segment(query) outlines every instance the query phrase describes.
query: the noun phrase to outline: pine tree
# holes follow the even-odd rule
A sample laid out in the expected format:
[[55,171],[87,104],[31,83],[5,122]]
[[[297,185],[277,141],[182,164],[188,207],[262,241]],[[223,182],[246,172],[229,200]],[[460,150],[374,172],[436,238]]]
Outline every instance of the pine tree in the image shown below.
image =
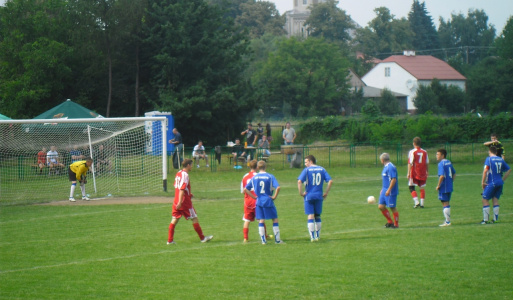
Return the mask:
[[418,0],[414,0],[412,5],[411,10],[408,15],[408,19],[410,23],[411,29],[415,34],[413,41],[413,46],[416,51],[423,51],[422,54],[433,54],[433,51],[428,51],[424,52],[423,50],[432,50],[440,48],[440,44],[437,31],[432,19],[432,18],[428,13],[424,2],[420,3]]

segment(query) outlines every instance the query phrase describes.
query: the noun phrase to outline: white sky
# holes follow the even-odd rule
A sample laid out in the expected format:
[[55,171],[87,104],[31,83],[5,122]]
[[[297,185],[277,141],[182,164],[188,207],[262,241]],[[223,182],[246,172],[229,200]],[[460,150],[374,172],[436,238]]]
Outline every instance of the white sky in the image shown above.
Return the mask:
[[[497,36],[501,33],[509,17],[513,15],[513,0],[421,0],[420,3],[425,2],[428,13],[432,17],[436,27],[439,25],[439,16],[443,17],[446,22],[449,19],[452,13],[462,13],[466,16],[469,9],[483,9],[489,18],[489,24],[493,24],[496,30]],[[339,0],[338,7],[346,11],[351,17],[355,21],[363,27],[367,26],[368,22],[375,17],[374,8],[384,6],[388,7],[393,15],[397,18],[406,17],[411,8],[413,0]],[[294,0],[267,0],[275,3],[277,8],[281,14],[288,10],[292,10],[293,6]]]

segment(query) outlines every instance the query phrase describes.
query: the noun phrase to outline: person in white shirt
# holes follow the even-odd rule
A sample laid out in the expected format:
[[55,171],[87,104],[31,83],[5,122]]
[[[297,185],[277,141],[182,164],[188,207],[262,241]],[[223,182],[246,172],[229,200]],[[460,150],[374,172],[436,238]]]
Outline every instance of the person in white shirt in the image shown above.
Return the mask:
[[50,168],[50,172],[51,171],[56,167],[64,167],[64,163],[63,165],[59,160],[59,154],[58,154],[56,146],[51,146],[50,149],[51,150],[47,152],[47,164]]
[[199,167],[199,161],[200,159],[204,159],[206,163],[206,167],[209,167],[208,161],[208,157],[205,152],[205,148],[203,145],[202,141],[200,140],[197,145],[193,148],[193,152],[192,154],[197,166],[198,169]]

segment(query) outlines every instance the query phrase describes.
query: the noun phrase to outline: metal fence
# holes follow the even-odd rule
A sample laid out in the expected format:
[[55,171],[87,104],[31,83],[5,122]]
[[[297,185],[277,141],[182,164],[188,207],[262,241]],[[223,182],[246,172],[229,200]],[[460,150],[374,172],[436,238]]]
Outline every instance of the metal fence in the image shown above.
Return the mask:
[[[299,149],[301,163],[299,167],[304,167],[304,157],[310,154],[316,156],[317,164],[326,168],[347,167],[353,168],[368,167],[382,167],[379,157],[382,152],[390,153],[391,161],[398,166],[403,166],[407,164],[409,150],[413,148],[412,144],[381,142],[379,143],[364,143],[332,145],[328,146],[306,145],[294,145],[293,149]],[[454,163],[463,164],[483,163],[488,154],[488,148],[481,143],[445,142],[423,142],[423,148],[428,152],[430,159],[430,164],[437,164],[435,153],[440,148],[446,149],[448,159]],[[234,171],[240,170],[247,171],[247,161],[241,161],[235,162],[231,156],[232,148],[225,146],[218,146],[218,152],[213,148],[205,148],[208,154],[209,168],[205,168],[205,162],[200,161],[200,168],[211,172]],[[252,157],[259,160],[263,159],[267,161],[269,168],[275,170],[292,168],[287,153],[283,150],[281,145],[273,145],[271,149],[271,155],[265,159],[260,149],[254,149]],[[507,162],[508,149],[513,149],[513,140],[503,142]],[[192,158],[192,147],[185,147],[185,158]]]

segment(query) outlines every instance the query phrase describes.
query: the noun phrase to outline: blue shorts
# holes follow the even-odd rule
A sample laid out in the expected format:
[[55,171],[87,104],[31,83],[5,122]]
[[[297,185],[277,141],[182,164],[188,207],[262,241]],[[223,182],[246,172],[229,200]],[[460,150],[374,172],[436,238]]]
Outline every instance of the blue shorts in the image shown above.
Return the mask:
[[438,199],[442,201],[450,201],[451,197],[451,194],[453,193],[445,193],[439,192],[439,194]]
[[387,207],[392,208],[396,207],[397,197],[397,195],[395,195],[385,196],[385,194],[384,192],[380,194],[379,203],[381,205],[386,205]]
[[304,206],[305,214],[307,215],[314,214],[321,215],[322,213],[323,200],[307,200],[305,201],[304,202]]
[[502,196],[503,186],[501,185],[499,186],[487,185],[484,190],[482,196],[483,194],[483,199],[488,200],[490,200],[494,198],[500,199],[501,194]]
[[261,219],[266,220],[279,218],[278,217],[277,211],[275,206],[269,207],[256,206],[255,210],[256,212],[256,219],[261,220]]

